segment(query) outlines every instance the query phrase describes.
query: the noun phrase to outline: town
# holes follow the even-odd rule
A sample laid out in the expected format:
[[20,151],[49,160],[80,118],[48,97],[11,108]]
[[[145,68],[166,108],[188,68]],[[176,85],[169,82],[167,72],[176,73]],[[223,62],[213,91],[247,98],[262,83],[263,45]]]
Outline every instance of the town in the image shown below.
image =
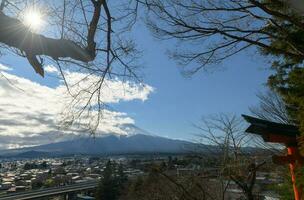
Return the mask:
[[[148,177],[154,167],[161,169],[161,173],[169,177],[175,177],[178,179],[182,179],[194,177],[198,177],[211,183],[215,187],[222,181],[219,175],[220,168],[214,167],[214,161],[212,158],[208,159],[199,159],[195,158],[191,155],[140,155],[118,156],[106,157],[92,156],[76,155],[71,157],[18,159],[4,159],[1,161],[0,174],[0,196],[12,195],[28,191],[32,191],[47,188],[60,187],[82,183],[89,183],[93,181],[99,182],[103,177],[103,173],[105,169],[106,165],[109,160],[114,163],[122,167],[124,173],[130,182],[135,181],[140,177]],[[268,165],[256,173],[256,183],[254,191],[261,199],[279,199],[277,194],[270,187],[276,185],[283,183],[282,174],[282,170],[278,168],[276,170],[270,169]],[[242,197],[243,193],[235,183],[227,183],[228,187],[226,190],[226,195],[225,199],[234,199]],[[95,189],[83,192],[77,192],[77,199],[94,199]],[[52,198],[58,198],[57,195]]]

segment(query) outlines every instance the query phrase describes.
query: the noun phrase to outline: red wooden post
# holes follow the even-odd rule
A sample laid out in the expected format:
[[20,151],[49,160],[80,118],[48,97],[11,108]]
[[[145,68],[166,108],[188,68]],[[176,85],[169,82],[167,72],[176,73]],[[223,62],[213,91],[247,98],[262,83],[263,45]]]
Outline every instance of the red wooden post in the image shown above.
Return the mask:
[[296,176],[303,176],[303,173],[295,174],[297,173],[296,169],[304,164],[304,157],[299,154],[298,147],[298,143],[297,139],[300,134],[299,129],[297,126],[282,124],[265,120],[260,119],[244,115],[243,116],[246,121],[250,123],[250,125],[245,132],[256,134],[261,136],[265,142],[270,142],[284,144],[287,149],[287,155],[283,156],[273,156],[274,163],[283,164],[289,164],[289,168],[290,170],[293,187],[295,200],[301,200],[303,187],[296,182],[297,180]]
[[[294,160],[290,162],[289,165],[291,176],[293,187],[294,192],[295,200],[301,200],[301,192],[298,188],[296,184],[296,176],[295,172],[296,168],[296,164],[295,160]],[[297,156],[296,153],[297,155],[297,148],[295,147],[287,147],[288,155]]]

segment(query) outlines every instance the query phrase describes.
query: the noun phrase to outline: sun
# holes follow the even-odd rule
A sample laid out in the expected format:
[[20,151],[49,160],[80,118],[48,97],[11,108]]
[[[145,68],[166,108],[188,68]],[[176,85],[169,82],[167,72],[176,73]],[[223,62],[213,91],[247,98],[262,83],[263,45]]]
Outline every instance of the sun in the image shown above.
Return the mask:
[[42,27],[43,23],[43,16],[39,11],[32,9],[28,9],[24,14],[23,21],[24,25],[31,29],[32,31],[36,31],[40,29]]

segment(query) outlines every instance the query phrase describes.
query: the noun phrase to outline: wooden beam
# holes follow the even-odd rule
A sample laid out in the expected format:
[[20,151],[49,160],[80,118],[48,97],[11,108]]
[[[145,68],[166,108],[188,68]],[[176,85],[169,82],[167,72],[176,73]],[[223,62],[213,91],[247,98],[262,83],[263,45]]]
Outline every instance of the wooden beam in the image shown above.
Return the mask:
[[[296,164],[298,164],[294,161],[292,161],[291,163],[290,161],[289,167],[292,181],[294,193],[295,200],[301,200],[302,192],[302,186],[300,186],[297,184],[296,175]],[[297,147],[287,147],[287,154],[293,156],[298,155],[298,151]]]
[[267,133],[269,134],[261,134],[262,137],[265,142],[279,143],[284,144],[287,146],[297,146],[297,140],[295,136],[294,137],[292,136],[279,135],[277,134]]

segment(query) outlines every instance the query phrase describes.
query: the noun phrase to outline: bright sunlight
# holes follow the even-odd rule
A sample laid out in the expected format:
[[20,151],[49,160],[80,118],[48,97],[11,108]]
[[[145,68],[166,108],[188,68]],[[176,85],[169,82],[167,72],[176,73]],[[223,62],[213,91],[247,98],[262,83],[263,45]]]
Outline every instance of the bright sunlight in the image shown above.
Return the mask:
[[42,14],[38,11],[34,9],[29,9],[29,10],[25,12],[23,19],[23,23],[33,31],[37,31],[38,30],[42,27],[43,23],[43,18]]

